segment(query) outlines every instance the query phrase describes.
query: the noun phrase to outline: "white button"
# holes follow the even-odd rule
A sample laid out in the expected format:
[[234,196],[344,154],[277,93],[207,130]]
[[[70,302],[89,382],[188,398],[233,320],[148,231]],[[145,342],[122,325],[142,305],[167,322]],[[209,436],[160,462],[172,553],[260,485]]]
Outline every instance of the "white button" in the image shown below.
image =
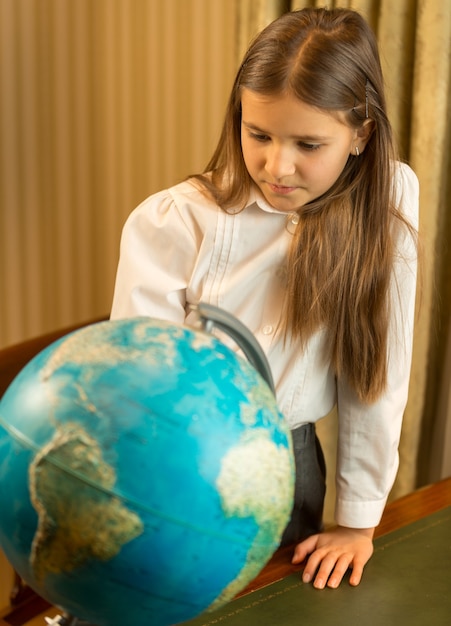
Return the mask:
[[292,225],[296,225],[299,223],[300,219],[298,214],[297,213],[292,213],[290,217]]
[[262,330],[262,331],[264,335],[268,335],[272,334],[273,330],[273,326],[271,325],[265,325]]

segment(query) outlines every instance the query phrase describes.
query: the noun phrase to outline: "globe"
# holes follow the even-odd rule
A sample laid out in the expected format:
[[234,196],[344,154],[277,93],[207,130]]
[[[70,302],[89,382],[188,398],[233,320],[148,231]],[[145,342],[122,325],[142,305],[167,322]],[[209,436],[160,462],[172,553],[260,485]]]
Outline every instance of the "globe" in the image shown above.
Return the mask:
[[0,544],[13,567],[37,593],[73,617],[101,626],[153,625],[160,626],[182,623],[228,602],[255,577],[276,550],[292,509],[294,482],[294,465],[289,432],[269,386],[253,365],[213,335],[205,331],[148,318],[135,318],[95,323],[63,337],[35,356],[13,381],[0,402]]

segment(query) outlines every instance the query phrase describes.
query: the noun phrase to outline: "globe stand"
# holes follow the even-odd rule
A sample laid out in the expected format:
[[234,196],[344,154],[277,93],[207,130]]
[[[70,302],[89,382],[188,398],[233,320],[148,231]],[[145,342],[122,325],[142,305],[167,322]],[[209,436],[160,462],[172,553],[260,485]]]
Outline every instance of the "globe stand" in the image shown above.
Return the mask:
[[88,622],[81,620],[78,618],[69,614],[64,614],[62,615],[57,615],[53,618],[45,617],[45,621],[48,626],[95,626]]

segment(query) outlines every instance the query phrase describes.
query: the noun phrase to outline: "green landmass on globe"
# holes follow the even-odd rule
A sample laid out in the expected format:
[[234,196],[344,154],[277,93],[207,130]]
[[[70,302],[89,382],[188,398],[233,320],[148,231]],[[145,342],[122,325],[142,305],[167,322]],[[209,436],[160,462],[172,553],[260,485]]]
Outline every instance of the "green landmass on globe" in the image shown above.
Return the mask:
[[[114,469],[104,462],[99,444],[78,425],[69,423],[58,429],[51,441],[38,454],[30,465],[29,478],[31,500],[39,519],[32,545],[30,562],[37,580],[44,583],[43,578],[50,572],[57,574],[70,571],[81,566],[89,559],[109,560],[117,554],[125,543],[133,539],[143,532],[144,525],[139,516],[127,509],[120,500],[109,496],[116,480]],[[74,478],[69,473],[61,481],[61,468],[70,469],[76,476],[81,469],[84,479]],[[85,486],[87,476],[91,482]]]
[[[228,452],[222,460],[221,471],[216,484],[222,500],[225,515],[231,517],[252,517],[256,520],[258,531],[255,540],[249,549],[246,561],[240,573],[222,592],[209,608],[212,610],[231,600],[246,584],[258,574],[261,569],[262,560],[266,561],[268,557],[263,547],[275,536],[281,536],[291,510],[291,483],[286,478],[291,472],[290,457],[286,448],[282,446],[276,446],[264,429],[255,429],[244,434],[241,441]],[[268,513],[268,498],[272,502],[277,513],[272,509]]]

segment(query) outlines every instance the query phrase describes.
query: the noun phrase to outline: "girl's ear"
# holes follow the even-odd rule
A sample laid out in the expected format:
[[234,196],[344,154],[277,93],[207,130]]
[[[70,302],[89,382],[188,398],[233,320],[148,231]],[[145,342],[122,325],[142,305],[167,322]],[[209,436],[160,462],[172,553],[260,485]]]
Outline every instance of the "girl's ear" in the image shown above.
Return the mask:
[[358,149],[359,153],[363,152],[370,137],[373,131],[374,127],[374,122],[370,119],[366,119],[360,128],[359,127],[356,131],[355,145]]

